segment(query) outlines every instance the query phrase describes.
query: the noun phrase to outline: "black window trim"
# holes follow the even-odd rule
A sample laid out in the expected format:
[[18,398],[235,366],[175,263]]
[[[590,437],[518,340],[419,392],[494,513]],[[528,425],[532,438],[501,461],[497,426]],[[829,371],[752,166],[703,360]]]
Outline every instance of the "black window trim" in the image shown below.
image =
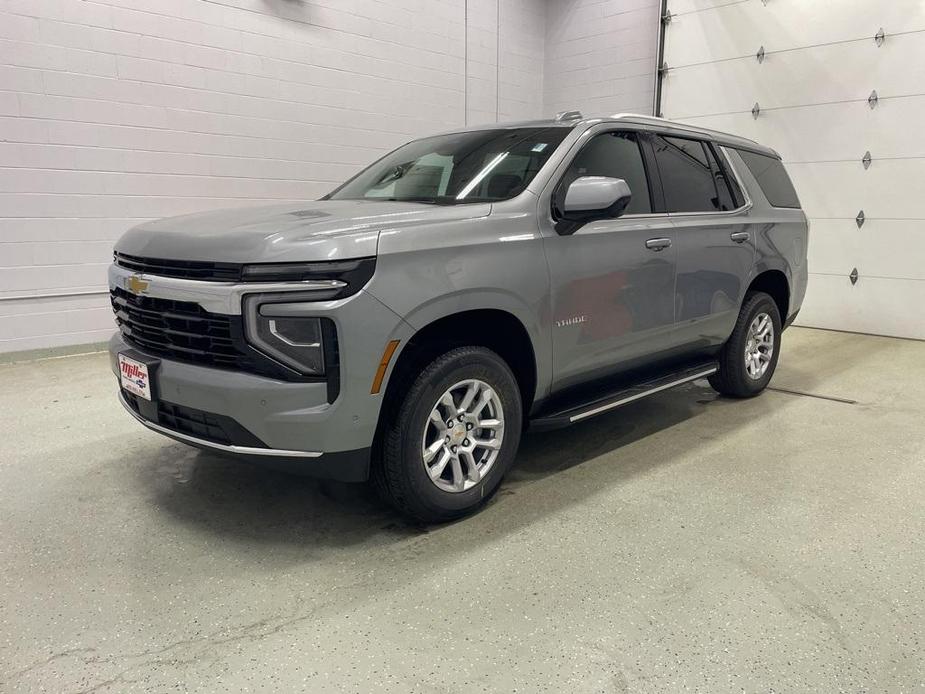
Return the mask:
[[[642,149],[653,209],[652,213],[623,215],[611,221],[629,220],[695,217],[707,215],[720,216],[743,215],[753,207],[753,201],[745,184],[729,153],[729,149],[744,149],[769,156],[765,150],[730,145],[693,132],[679,133],[676,129],[655,127],[627,121],[602,123],[587,128],[568,147],[560,161],[556,163],[552,173],[543,186],[539,196],[550,226],[556,224],[552,212],[553,197],[564,176],[575,157],[594,136],[610,132],[635,132]],[[742,193],[743,204],[734,210],[681,213],[667,213],[660,175],[654,158],[653,135],[679,137],[713,144],[715,150],[722,159],[721,164],[731,171]]]
[[738,187],[743,199],[742,205],[734,210],[728,211],[728,213],[737,213],[751,208],[753,203],[747,187],[744,182],[734,164],[729,154],[727,146],[716,142],[712,142],[713,149],[717,156],[720,165],[723,169],[727,176],[730,172]]
[[726,146],[712,140],[686,133],[682,135],[669,131],[651,130],[652,135],[695,141],[707,146],[712,146],[713,150],[721,156],[716,157],[720,165],[725,170],[731,171],[742,193],[743,201],[742,205],[733,210],[717,211],[668,212],[662,213],[666,216],[674,219],[686,217],[719,216],[739,215],[750,209],[753,205],[750,195],[732,161],[728,154]]
[[574,153],[570,150],[557,167],[562,169],[555,178],[555,182],[551,189],[549,204],[549,212],[551,219],[555,222],[552,211],[556,196],[563,181],[572,163],[592,140],[599,136],[614,133],[631,133],[635,136],[640,153],[649,192],[650,205],[654,211],[647,213],[638,213],[621,215],[612,221],[658,217],[666,217],[660,179],[652,154],[652,150],[648,135],[650,131],[643,128],[631,127],[621,124],[611,124],[611,126],[599,130],[589,129],[585,132],[591,134],[586,138],[575,143]]
[[[741,196],[741,189],[738,193],[729,172],[731,167],[720,155],[718,150],[718,146],[715,142],[709,141],[704,141],[704,147],[708,150],[709,156],[712,161],[716,166],[728,193],[731,201],[736,205],[735,209],[742,207],[743,203],[738,202]],[[719,186],[718,180],[715,185]],[[739,182],[735,181],[736,185]],[[711,162],[711,169],[713,164]],[[719,189],[717,193],[719,196]]]

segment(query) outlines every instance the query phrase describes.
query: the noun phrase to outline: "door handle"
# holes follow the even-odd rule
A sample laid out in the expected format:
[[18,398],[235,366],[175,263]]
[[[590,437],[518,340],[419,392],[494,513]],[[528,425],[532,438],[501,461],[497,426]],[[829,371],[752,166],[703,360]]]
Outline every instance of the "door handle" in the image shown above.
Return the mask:
[[654,238],[646,240],[645,244],[646,248],[657,252],[669,247],[671,244],[671,239],[667,238]]
[[750,236],[748,232],[734,232],[730,234],[731,240],[737,243],[742,243],[749,240]]

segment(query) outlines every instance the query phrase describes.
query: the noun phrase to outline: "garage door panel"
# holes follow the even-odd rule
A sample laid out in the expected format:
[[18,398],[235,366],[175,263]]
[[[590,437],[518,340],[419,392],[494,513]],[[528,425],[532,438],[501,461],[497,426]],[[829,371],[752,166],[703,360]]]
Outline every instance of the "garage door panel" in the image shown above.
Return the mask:
[[[747,137],[774,148],[784,160],[811,223],[808,257],[811,276],[800,324],[925,339],[925,187],[925,37],[925,0],[897,0],[887,3],[853,1],[751,0],[710,9],[697,0],[670,0],[672,19],[666,30],[665,58],[670,68],[663,77],[661,111],[666,117]],[[879,48],[871,38],[882,25],[888,38]],[[767,56],[760,65],[753,55],[763,44]],[[856,266],[861,280],[852,287],[848,276]],[[866,221],[859,230],[853,218],[863,209]],[[866,100],[875,89],[880,99],[871,109]],[[873,161],[867,170],[861,161],[868,150]],[[750,113],[756,101],[761,107],[756,119]]]
[[[673,67],[755,55],[761,45],[769,53],[855,39],[868,40],[870,48],[876,48],[872,38],[881,26],[889,34],[925,30],[925,4],[919,0],[893,0],[878,7],[873,22],[868,13],[846,11],[833,6],[825,21],[818,21],[819,9],[815,3],[804,0],[775,0],[766,5],[756,1],[732,4],[708,11],[673,16],[665,36],[665,60]],[[691,2],[668,2],[672,16],[683,10],[675,8],[688,6]],[[884,49],[897,37],[890,35]]]
[[[848,160],[860,162],[866,150],[871,152],[874,166],[878,166],[881,159],[925,156],[925,128],[908,128],[908,122],[925,123],[925,96],[906,99],[885,101],[872,111],[865,103],[829,104],[765,113],[755,120],[750,113],[721,114],[682,119],[692,124],[738,135],[761,142],[775,149],[786,163],[797,162]],[[806,132],[814,132],[813,138],[806,138]]]
[[925,311],[920,310],[925,303],[925,281],[917,280],[869,278],[862,275],[857,284],[853,286],[846,276],[811,274],[805,300],[796,324],[800,325],[848,331],[925,339]]
[[855,162],[793,163],[787,167],[804,209],[810,218],[854,218],[862,208],[868,218],[916,219],[922,217],[922,183],[925,179],[925,159],[883,160],[867,170]]
[[[925,128],[909,128],[908,123],[925,123],[925,95],[906,99],[883,100],[875,109],[870,109],[866,103],[857,102],[812,106],[768,112],[755,119],[750,113],[728,114],[685,119],[694,124],[740,135],[773,147],[782,157],[785,162],[849,160],[860,161],[866,150],[871,152],[876,167],[882,158],[913,157],[925,157]],[[811,131],[814,137],[805,137]]]
[[754,85],[757,75],[757,65],[741,61],[733,61],[729,63],[713,63],[684,68],[667,70],[662,79],[662,93],[661,112],[664,117],[677,120],[685,120],[692,117],[724,113],[741,113],[749,111],[754,101],[756,88],[752,86],[745,87],[741,85]]
[[756,101],[764,109],[851,100],[865,101],[874,87],[880,96],[921,94],[925,78],[925,42],[919,34],[893,37],[889,45],[877,50],[872,41],[865,49],[851,43],[820,47],[809,51],[795,51],[769,56],[762,65],[752,59],[730,60],[668,70],[663,87],[663,112],[676,119],[707,114],[750,111]]
[[[759,124],[750,113],[735,113],[715,114],[699,116],[693,116],[682,118],[663,112],[664,117],[689,123],[698,127],[713,129],[721,132],[730,133],[750,139],[759,141]],[[770,146],[774,146],[769,142],[761,142]]]
[[901,278],[925,281],[925,264],[922,253],[897,253],[897,249],[914,249],[921,246],[925,230],[925,226],[920,220],[896,220],[870,219],[859,229],[853,220],[816,219],[811,221],[808,258],[809,267],[816,273],[847,276],[855,266],[862,277]]
[[710,12],[742,2],[742,0],[669,0],[668,7],[669,11],[674,15],[685,13]]

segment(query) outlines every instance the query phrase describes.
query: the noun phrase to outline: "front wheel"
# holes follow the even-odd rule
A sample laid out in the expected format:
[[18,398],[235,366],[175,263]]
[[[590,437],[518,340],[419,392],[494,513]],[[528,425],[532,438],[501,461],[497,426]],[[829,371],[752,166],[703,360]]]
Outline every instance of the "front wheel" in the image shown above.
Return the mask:
[[765,292],[751,292],[746,295],[734,329],[719,355],[719,370],[708,379],[714,389],[725,395],[741,398],[751,397],[761,392],[769,383],[775,370],[779,356],[782,325],[779,311],[773,299]]
[[494,352],[481,347],[470,346],[452,349],[423,367],[405,394],[396,414],[383,430],[381,456],[373,470],[374,483],[385,500],[407,515],[425,522],[447,521],[471,513],[492,496],[516,456],[522,425],[522,404],[518,385],[506,362]]

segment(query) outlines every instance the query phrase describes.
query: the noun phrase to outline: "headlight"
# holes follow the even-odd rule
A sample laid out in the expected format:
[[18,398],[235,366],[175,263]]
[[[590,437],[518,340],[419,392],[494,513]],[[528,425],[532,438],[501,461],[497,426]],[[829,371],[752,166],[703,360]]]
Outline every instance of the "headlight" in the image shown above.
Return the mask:
[[247,294],[243,299],[244,333],[249,346],[304,377],[326,376],[331,402],[336,395],[339,385],[339,361],[336,329],[331,319],[312,316],[310,304],[344,298],[357,293],[374,275],[376,263],[375,256],[347,260],[292,263],[267,263],[244,265],[241,278],[244,282],[266,283],[299,282],[305,283],[304,291]]
[[326,371],[326,353],[330,354],[336,343],[336,337],[333,325],[329,319],[303,315],[306,307],[304,296],[275,294],[271,295],[251,295],[244,298],[246,338],[248,342],[259,351],[303,375],[322,376]]

